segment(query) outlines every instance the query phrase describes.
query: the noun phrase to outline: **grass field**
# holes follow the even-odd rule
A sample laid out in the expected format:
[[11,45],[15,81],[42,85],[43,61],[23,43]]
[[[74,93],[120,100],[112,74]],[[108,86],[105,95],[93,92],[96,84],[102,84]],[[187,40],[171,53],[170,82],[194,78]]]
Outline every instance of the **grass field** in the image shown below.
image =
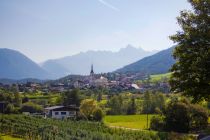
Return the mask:
[[0,140],[23,140],[19,138],[15,138],[10,136],[4,136],[0,137],[1,138],[3,138]]
[[159,81],[166,78],[167,79],[169,79],[171,75],[171,73],[167,73],[163,74],[151,75],[151,81],[154,82]]
[[[109,115],[104,118],[104,123],[109,126],[114,127],[121,127],[135,129],[147,129],[147,117],[146,115],[119,115],[113,116]],[[149,122],[148,124],[150,124],[150,119],[154,116],[156,115],[149,115]]]

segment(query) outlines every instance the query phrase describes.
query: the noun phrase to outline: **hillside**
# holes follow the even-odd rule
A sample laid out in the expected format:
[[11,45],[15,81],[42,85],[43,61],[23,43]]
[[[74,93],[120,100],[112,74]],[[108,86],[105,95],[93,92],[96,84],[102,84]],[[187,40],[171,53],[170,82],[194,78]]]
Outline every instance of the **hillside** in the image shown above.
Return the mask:
[[78,54],[72,56],[68,56],[63,58],[52,60],[47,61],[42,64],[42,67],[46,70],[52,73],[58,77],[66,76],[68,74],[77,74],[82,75],[89,74],[91,64],[93,64],[95,73],[104,73],[113,71],[128,64],[132,63],[147,56],[149,56],[157,52],[158,51],[153,51],[149,52],[144,50],[140,48],[136,48],[130,45],[126,47],[121,49],[117,52],[105,51],[92,51],[82,52]]
[[45,69],[48,73],[52,74],[54,78],[60,78],[62,77],[70,74],[70,71],[66,68],[60,64],[53,60],[49,60],[41,66],[43,67],[41,68]]
[[8,49],[0,49],[0,78],[3,79],[20,79],[29,78],[46,79],[51,78],[51,75],[34,62],[24,55],[17,51]]
[[117,72],[124,73],[141,73],[152,74],[156,74],[167,73],[171,67],[175,62],[174,57],[173,59],[172,54],[174,47],[171,47],[171,48],[161,51],[151,56],[146,57],[136,62],[126,66],[118,70],[117,71]]

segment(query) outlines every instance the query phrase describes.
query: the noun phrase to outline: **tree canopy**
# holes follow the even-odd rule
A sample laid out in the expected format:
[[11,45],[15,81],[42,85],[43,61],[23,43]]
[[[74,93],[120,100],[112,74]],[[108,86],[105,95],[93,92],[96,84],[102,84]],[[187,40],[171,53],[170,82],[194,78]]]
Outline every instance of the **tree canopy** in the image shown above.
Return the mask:
[[170,80],[171,89],[175,92],[181,92],[188,96],[192,96],[195,102],[205,99],[210,101],[210,41],[210,0],[188,0],[193,7],[193,11],[181,11],[180,15],[177,19],[180,26],[182,30],[177,32],[176,34],[170,37],[177,45],[174,51],[173,55],[177,62],[172,66],[171,72],[172,70],[172,76]]

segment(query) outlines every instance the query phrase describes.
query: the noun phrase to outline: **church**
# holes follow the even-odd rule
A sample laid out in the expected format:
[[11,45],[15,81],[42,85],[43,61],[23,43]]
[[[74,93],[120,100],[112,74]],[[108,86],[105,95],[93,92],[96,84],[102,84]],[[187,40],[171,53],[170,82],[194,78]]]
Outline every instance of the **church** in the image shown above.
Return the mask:
[[108,79],[106,77],[100,76],[100,78],[97,78],[97,77],[94,72],[93,67],[93,63],[91,66],[91,69],[89,77],[89,82],[90,86],[97,87],[107,87],[108,85]]

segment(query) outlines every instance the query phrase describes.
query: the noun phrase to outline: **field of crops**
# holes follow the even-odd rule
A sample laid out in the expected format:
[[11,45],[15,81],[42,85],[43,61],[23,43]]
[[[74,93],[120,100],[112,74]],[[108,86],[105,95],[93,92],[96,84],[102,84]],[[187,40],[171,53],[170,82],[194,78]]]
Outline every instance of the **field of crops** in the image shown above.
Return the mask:
[[165,133],[150,132],[136,131],[122,129],[118,129],[110,128],[106,126],[102,123],[95,122],[79,121],[62,120],[57,120],[38,118],[20,115],[3,115],[3,117],[1,120],[1,126],[0,124],[1,130],[0,134],[1,133],[8,135],[23,138],[21,139],[34,140],[117,140],[134,139],[157,140],[162,139],[165,137]]
[[[183,139],[181,140],[194,140],[195,138],[191,136],[187,135],[182,135],[173,133],[169,133],[149,131],[131,130],[115,128],[111,128],[99,122],[80,121],[72,120],[57,120],[40,118],[20,115],[2,115],[0,121],[0,133],[6,135],[7,140],[164,140],[173,138],[178,137],[179,138],[175,140]],[[22,139],[15,139],[9,136],[18,137]]]
[[[111,116],[106,116],[104,119],[104,123],[109,126],[114,127],[119,127],[135,129],[147,129],[147,115],[118,115],[114,116],[110,115]],[[154,116],[156,115],[148,115],[148,124],[150,124],[150,119]]]

